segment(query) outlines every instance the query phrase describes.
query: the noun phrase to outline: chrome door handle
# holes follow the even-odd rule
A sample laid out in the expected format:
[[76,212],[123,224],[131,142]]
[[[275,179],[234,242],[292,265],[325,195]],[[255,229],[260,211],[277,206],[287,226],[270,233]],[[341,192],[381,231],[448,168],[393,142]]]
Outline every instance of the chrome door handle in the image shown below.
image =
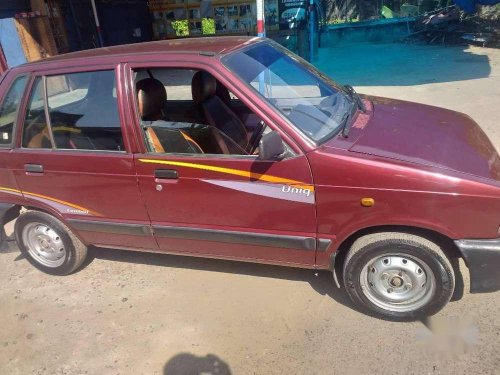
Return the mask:
[[154,175],[155,179],[178,179],[179,177],[178,173],[176,170],[170,169],[157,169],[154,171]]
[[40,174],[44,172],[44,170],[43,165],[37,164],[25,164],[24,168],[26,173],[36,173]]

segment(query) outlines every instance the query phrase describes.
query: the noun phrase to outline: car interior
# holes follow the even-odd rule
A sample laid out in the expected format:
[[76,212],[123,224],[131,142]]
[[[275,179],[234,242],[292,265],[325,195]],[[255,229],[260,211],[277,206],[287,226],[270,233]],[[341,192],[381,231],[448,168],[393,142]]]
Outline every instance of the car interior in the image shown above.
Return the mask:
[[[55,146],[59,149],[75,149],[121,151],[124,149],[116,96],[114,71],[99,71],[87,73],[79,73],[62,76],[55,76],[47,77],[47,100],[48,110]],[[43,88],[42,79],[38,79],[34,86],[25,119],[23,135],[23,147],[32,148],[52,148],[46,119],[43,101]]]
[[[166,153],[239,155],[257,155],[259,141],[263,134],[270,130],[265,123],[213,76],[206,71],[186,69],[142,69],[134,71],[134,81],[140,122],[150,152]],[[116,95],[115,76],[113,71],[98,71],[47,77],[47,107],[55,147],[59,149],[74,149],[120,151],[124,150]],[[52,148],[52,144],[44,106],[43,80],[40,78],[34,83],[24,123],[22,147],[33,148]]]
[[258,153],[258,141],[266,129],[265,124],[210,73],[188,69],[144,69],[134,71],[138,113],[147,142],[151,152],[170,153],[207,154],[252,155]]

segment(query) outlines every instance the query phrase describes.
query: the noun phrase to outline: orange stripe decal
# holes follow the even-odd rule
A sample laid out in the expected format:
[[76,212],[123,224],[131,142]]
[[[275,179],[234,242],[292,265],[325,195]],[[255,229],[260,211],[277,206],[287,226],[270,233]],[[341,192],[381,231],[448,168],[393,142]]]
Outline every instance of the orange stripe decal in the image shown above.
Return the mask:
[[248,178],[265,182],[289,185],[301,188],[306,188],[314,192],[314,186],[300,181],[284,178],[266,174],[260,174],[244,170],[220,167],[209,165],[193,163],[184,162],[149,159],[138,159],[143,163],[160,164],[170,165],[197,169],[229,174]]
[[44,199],[58,203],[75,209],[76,210],[84,212],[89,213],[96,216],[102,216],[100,213],[93,211],[81,206],[65,201],[55,198],[47,196],[40,194],[29,192],[24,192],[20,190],[16,189],[8,188],[4,187],[0,187],[0,191],[3,191],[9,193],[13,193],[22,194],[30,196]]
[[102,216],[100,213],[90,210],[86,208],[66,201],[60,200],[56,198],[51,197],[35,193],[27,192],[23,192],[23,194],[45,199],[59,203],[73,208],[77,210],[87,212],[92,214],[93,215],[98,216]]
[[10,192],[17,193],[21,194],[22,192],[20,190],[16,189],[8,188],[4,187],[0,187],[0,191]]

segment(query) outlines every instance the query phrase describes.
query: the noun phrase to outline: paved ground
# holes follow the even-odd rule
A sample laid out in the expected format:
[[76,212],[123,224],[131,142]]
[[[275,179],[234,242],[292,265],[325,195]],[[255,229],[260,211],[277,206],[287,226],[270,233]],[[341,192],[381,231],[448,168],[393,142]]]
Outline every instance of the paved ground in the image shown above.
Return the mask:
[[482,126],[500,152],[500,126],[498,116],[494,113],[499,109],[500,97],[500,50],[475,47],[450,47],[446,48],[439,46],[396,44],[358,44],[320,50],[320,60],[316,65],[340,83],[353,85],[358,92],[396,98],[444,107],[468,114]]
[[[500,293],[484,295],[465,295],[428,322],[396,323],[371,318],[356,311],[343,293],[335,288],[328,273],[251,264],[109,250],[92,250],[90,260],[82,271],[68,277],[50,277],[35,270],[22,258],[13,242],[0,249],[0,374],[229,374],[461,374],[497,374],[500,367]],[[364,69],[356,59],[363,47],[335,51],[333,68],[341,80],[360,86],[359,91],[410,99],[462,110],[481,123],[500,150],[498,122],[497,118],[500,89],[500,51],[481,49],[448,49],[414,46],[392,62],[381,62],[381,56],[399,45],[371,46],[370,69]],[[403,62],[413,77],[414,84],[400,71]],[[393,78],[384,82],[381,72],[392,72]],[[448,71],[447,80],[439,72]],[[436,69],[438,63],[449,67]]]

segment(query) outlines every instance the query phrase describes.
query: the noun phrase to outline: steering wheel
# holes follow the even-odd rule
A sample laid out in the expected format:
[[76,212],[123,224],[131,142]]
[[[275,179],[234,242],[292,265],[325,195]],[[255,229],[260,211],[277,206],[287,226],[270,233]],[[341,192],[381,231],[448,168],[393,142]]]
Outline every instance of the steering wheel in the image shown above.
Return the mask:
[[267,127],[267,125],[261,120],[258,124],[252,135],[250,142],[250,146],[251,145],[249,154],[252,155],[258,147],[259,143],[260,140],[264,132]]

